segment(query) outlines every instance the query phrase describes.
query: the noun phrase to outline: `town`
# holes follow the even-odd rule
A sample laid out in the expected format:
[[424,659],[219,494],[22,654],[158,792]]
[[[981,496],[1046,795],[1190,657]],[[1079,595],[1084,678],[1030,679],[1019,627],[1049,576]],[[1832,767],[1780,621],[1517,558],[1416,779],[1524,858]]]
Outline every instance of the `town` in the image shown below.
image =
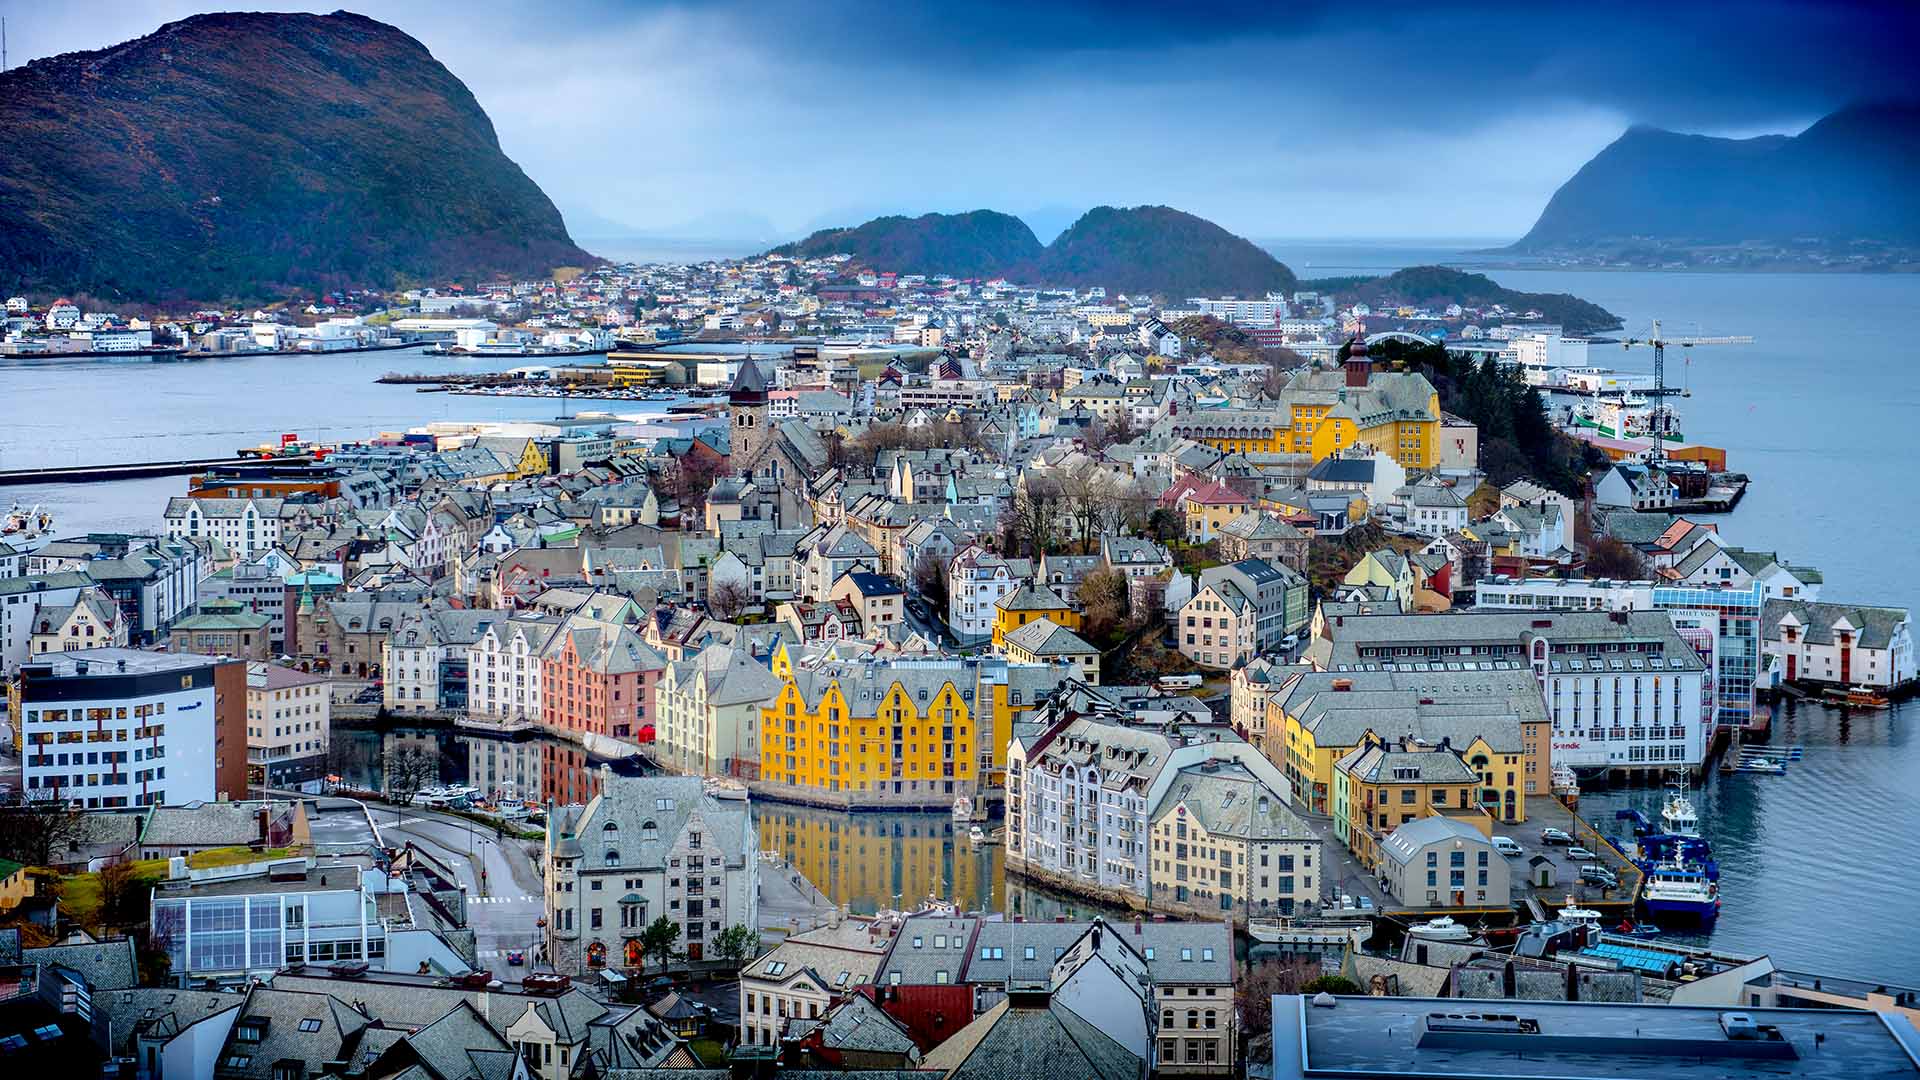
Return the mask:
[[[1208,1076],[1466,1075],[1447,1054],[1491,1052],[1502,1025],[1594,1041],[1643,1023],[1712,1061],[1817,1028],[1862,1064],[1907,1053],[1879,1018],[1920,1019],[1916,994],[1675,937],[1731,908],[1689,792],[1707,773],[1782,774],[1798,751],[1769,741],[1771,703],[1785,696],[1879,709],[1916,682],[1910,617],[1779,553],[1748,549],[1696,502],[1725,455],[1664,434],[1550,423],[1536,390],[1596,380],[1580,339],[1529,310],[1366,306],[1316,292],[1161,303],[1091,290],[897,274],[852,260],[766,257],[693,266],[602,266],[571,277],[147,320],[9,301],[8,347],[23,355],[182,342],[196,353],[421,346],[427,356],[589,354],[476,382],[431,375],[426,388],[556,397],[560,416],[516,421],[435,421],[354,441],[285,439],[191,471],[145,533],[62,532],[59,506],[16,507],[0,555],[0,644],[13,752],[0,824],[0,972],[16,996],[87,1018],[102,1055],[147,1075],[262,1077],[408,1073],[545,1077],[737,1074]],[[944,869],[850,903],[838,856],[774,841],[774,831],[889,812],[921,821]],[[951,876],[979,856],[1067,912],[1050,918],[970,903]],[[1660,820],[1583,817],[1583,789],[1665,788]],[[1401,1031],[1373,1056],[1325,1031]],[[375,740],[371,762],[342,752],[349,731]],[[456,733],[467,760],[448,760],[433,731]]]

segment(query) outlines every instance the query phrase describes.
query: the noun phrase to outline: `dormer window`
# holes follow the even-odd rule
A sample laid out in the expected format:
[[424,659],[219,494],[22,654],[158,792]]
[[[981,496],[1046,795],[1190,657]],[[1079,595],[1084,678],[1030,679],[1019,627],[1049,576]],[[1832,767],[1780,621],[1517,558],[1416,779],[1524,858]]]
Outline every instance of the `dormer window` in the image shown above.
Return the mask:
[[658,839],[658,831],[656,823],[652,820],[645,820],[642,825],[642,840],[654,840]]

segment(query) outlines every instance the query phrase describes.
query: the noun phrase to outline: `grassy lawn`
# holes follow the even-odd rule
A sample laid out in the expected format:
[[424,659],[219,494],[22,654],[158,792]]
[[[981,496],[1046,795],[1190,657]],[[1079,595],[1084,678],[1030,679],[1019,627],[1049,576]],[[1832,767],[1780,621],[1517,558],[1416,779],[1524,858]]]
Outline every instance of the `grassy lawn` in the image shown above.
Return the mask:
[[719,1040],[708,1037],[692,1039],[689,1047],[703,1065],[711,1067],[724,1067],[727,1063],[728,1053],[726,1048]]
[[[101,903],[101,887],[98,873],[82,873],[60,878],[60,901],[65,912],[81,925],[97,929]],[[199,852],[187,857],[189,869],[208,869],[286,857],[294,854],[293,849],[252,850],[243,846]],[[144,892],[165,879],[169,869],[169,859],[134,860],[130,864],[137,889]]]

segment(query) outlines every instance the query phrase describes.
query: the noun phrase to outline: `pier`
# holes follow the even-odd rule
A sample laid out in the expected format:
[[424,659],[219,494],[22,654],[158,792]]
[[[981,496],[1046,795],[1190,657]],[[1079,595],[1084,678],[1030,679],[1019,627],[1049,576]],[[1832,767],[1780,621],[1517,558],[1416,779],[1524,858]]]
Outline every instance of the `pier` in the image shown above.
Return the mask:
[[[153,462],[144,462],[0,470],[0,486],[104,482],[193,474],[219,467],[264,463],[259,457],[230,457]],[[312,457],[283,457],[268,459],[266,463],[277,465],[297,465],[312,463]]]

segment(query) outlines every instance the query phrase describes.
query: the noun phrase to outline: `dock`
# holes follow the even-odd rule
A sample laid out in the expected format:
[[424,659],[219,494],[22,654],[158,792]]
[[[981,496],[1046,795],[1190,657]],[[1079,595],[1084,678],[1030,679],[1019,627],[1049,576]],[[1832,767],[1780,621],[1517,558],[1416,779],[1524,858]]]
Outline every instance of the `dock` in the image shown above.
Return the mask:
[[[262,463],[262,458],[236,456],[229,457],[152,462],[142,462],[0,470],[0,486],[104,482],[194,474],[218,467]],[[269,459],[275,465],[296,465],[313,463],[312,457],[284,457]]]

